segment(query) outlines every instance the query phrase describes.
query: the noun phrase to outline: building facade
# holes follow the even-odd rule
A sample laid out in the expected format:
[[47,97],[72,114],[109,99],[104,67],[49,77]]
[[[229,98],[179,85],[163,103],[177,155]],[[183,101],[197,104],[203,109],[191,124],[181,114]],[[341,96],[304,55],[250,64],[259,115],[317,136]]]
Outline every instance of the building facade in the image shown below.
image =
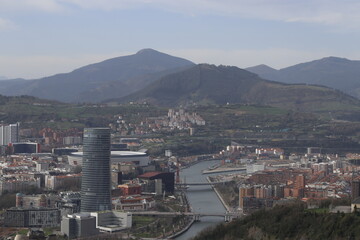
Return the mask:
[[45,188],[52,190],[67,189],[71,189],[71,186],[78,188],[80,186],[81,180],[81,174],[68,174],[66,175],[45,175]]
[[[145,187],[144,192],[154,192],[156,191],[155,186],[156,188],[155,180],[157,179],[161,179],[161,184],[163,185],[162,189],[167,193],[173,193],[175,188],[175,173],[173,172],[147,172],[137,177],[140,179],[147,182],[147,184],[143,184],[143,187]],[[154,186],[152,187],[147,188],[146,185],[150,186]]]
[[96,217],[90,215],[90,213],[78,213],[76,214],[70,214],[66,216],[63,217],[61,223],[61,232],[67,236],[69,240],[70,239],[79,238],[84,238],[96,235],[100,232],[98,230],[96,227]]
[[39,153],[40,151],[40,144],[32,142],[11,142],[12,149],[12,153],[14,154],[27,153]]
[[33,178],[29,177],[18,178],[12,177],[8,178],[2,177],[0,179],[0,195],[1,195],[5,192],[22,192],[32,187],[36,187],[35,188],[40,186],[40,180],[38,179]]
[[9,227],[56,227],[60,225],[61,218],[60,214],[60,210],[55,208],[26,208],[28,209],[20,208],[9,208],[4,213],[4,226]]
[[15,143],[19,142],[19,123],[14,123],[16,124],[12,124],[0,126],[0,145],[7,145],[10,143]]
[[102,232],[108,232],[110,233],[119,231],[133,227],[132,226],[132,213],[128,212],[116,211],[102,211],[104,212],[99,212],[89,213],[96,218],[96,228],[100,230]]
[[[150,161],[149,157],[146,153],[142,152],[128,151],[111,151],[111,154],[110,159],[112,164],[123,163],[132,163],[136,166],[145,167],[143,166],[148,166]],[[73,152],[68,155],[68,160],[70,165],[74,166],[78,165],[82,165],[82,159],[84,158],[83,154],[85,153],[81,152]]]
[[110,165],[110,128],[84,128],[83,147],[82,175],[81,196],[81,212],[94,212],[98,211],[111,210],[111,188]]
[[154,208],[155,206],[155,202],[154,198],[149,196],[134,195],[132,196],[123,196],[113,200],[114,209],[116,210],[133,212],[134,211],[147,211]]

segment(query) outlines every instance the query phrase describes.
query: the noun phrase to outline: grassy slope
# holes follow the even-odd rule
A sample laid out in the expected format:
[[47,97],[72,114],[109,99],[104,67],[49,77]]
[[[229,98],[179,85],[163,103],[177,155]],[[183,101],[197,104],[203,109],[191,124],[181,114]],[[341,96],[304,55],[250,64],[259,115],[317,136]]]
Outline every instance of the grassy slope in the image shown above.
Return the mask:
[[221,224],[211,230],[204,231],[193,240],[217,240],[224,239],[228,240],[237,239],[298,239],[304,240],[317,239],[360,239],[360,216],[357,214],[343,214],[339,213],[333,214],[321,214],[310,211],[305,211],[299,206],[284,206],[276,207],[268,211],[261,210],[243,219],[234,221],[227,225]]
[[360,104],[359,100],[335,90],[325,87],[302,84],[290,85],[264,80],[253,74],[244,70],[233,67],[207,65],[203,64],[181,72],[166,76],[150,85],[147,88],[123,98],[119,101],[147,101],[166,106],[187,105],[195,103],[204,105],[209,104],[219,104],[223,105],[227,103],[234,104],[252,104],[272,106],[296,111],[307,112],[313,112],[327,114],[330,112],[342,115],[345,112],[355,112],[360,116]]
[[0,96],[0,121],[7,123],[21,122],[23,127],[45,127],[66,128],[77,127],[81,128],[85,127],[102,126],[107,126],[114,119],[114,114],[127,115],[129,119],[134,122],[145,116],[152,116],[165,115],[165,110],[146,105],[125,105],[112,107],[92,105],[77,105],[65,104],[53,101],[42,100],[32,97],[27,96],[15,97],[8,97]]

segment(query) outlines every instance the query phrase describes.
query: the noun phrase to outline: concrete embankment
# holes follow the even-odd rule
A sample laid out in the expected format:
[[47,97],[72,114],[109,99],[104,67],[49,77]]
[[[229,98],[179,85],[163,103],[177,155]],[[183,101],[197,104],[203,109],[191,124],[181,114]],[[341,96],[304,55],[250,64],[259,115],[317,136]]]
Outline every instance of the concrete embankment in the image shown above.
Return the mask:
[[245,171],[246,169],[246,167],[243,167],[239,168],[219,168],[212,170],[203,170],[202,173],[204,174],[219,173],[228,172],[241,171]]
[[[230,211],[231,209],[222,197],[220,193],[218,191],[214,186],[213,184],[212,187],[214,191],[220,200],[223,205],[227,211]],[[211,182],[210,178],[208,177],[206,178],[208,182]]]
[[[179,236],[187,231],[192,225],[195,221],[195,216],[192,216],[192,217],[189,223],[183,228],[179,231],[167,237],[167,239],[173,239]],[[186,194],[183,194],[183,201],[187,207],[187,209],[191,212],[193,211],[190,203],[189,202]]]
[[170,236],[168,236],[168,239],[173,239],[187,231],[192,225],[195,221],[195,217],[193,216],[191,220],[186,226],[186,227],[181,230]]
[[220,159],[213,158],[210,158],[206,159],[196,160],[180,168],[184,169],[188,168],[192,166],[205,161],[209,161],[220,160]]

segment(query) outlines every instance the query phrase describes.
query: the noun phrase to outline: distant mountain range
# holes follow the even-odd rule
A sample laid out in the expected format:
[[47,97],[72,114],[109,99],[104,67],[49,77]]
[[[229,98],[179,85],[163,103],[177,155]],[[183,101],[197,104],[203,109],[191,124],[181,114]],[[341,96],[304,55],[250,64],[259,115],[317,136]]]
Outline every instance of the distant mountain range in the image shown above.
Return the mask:
[[360,99],[360,61],[349,60],[344,58],[330,57],[322,59],[300,64],[277,70],[265,65],[260,65],[248,68],[245,70],[258,74],[261,78],[287,83],[301,83],[321,85],[340,90],[344,92]]
[[321,86],[316,86],[301,84],[286,84],[262,79],[257,75],[248,71],[236,67],[224,66],[217,66],[205,64],[200,64],[184,71],[165,76],[154,82],[144,89],[119,99],[114,99],[110,102],[127,102],[132,101],[145,102],[143,101],[165,106],[170,106],[196,104],[232,104],[236,103],[249,104],[267,105],[300,111],[323,112],[327,112],[332,110],[347,109],[359,106],[360,101],[339,91]]
[[0,94],[13,96],[18,95],[28,95],[37,97],[65,102],[97,102],[111,98],[124,96],[143,88],[148,84],[157,79],[170,73],[182,70],[194,65],[192,62],[181,58],[175,57],[150,49],[143,49],[135,54],[106,60],[102,62],[84,66],[69,73],[57,74],[52,76],[34,80],[25,80],[21,79],[2,81],[0,87]]
[[256,66],[245,70],[229,66],[217,66],[206,64],[196,65],[188,60],[172,56],[150,49],[144,49],[132,55],[114,58],[85,66],[68,73],[59,74],[39,79],[31,80],[17,79],[0,81],[0,94],[9,96],[28,95],[46,99],[68,102],[115,102],[146,101],[165,106],[170,106],[194,104],[218,104],[235,103],[267,105],[302,111],[321,112],[328,112],[354,110],[359,110],[359,100],[332,88],[338,89],[350,93],[354,96],[360,96],[360,61],[354,61],[332,57],[301,64],[279,70],[263,65]]

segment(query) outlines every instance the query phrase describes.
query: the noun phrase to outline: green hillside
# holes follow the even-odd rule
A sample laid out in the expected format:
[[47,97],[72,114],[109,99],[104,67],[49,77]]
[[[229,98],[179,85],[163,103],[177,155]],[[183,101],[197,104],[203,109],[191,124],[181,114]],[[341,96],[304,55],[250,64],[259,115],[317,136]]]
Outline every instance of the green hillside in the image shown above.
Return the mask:
[[165,113],[163,109],[147,105],[131,105],[111,106],[87,104],[67,104],[54,101],[44,100],[29,96],[23,96],[9,97],[0,95],[0,122],[7,123],[21,122],[22,128],[32,127],[39,128],[50,127],[64,129],[75,127],[78,128],[91,127],[108,126],[108,124],[114,120],[114,115],[117,114],[126,115],[130,121],[137,122],[141,119],[148,116],[155,116],[164,115]]
[[221,224],[212,229],[205,230],[192,240],[216,240],[265,239],[276,240],[274,239],[295,240],[332,239],[336,240],[360,239],[360,218],[359,214],[327,213],[320,213],[316,211],[305,210],[301,205],[292,205],[288,206],[279,206],[267,211],[261,210],[240,220],[236,220],[228,224]]
[[330,113],[343,114],[351,112],[351,114],[360,112],[360,101],[339,91],[331,89],[326,87],[302,84],[292,85],[269,81],[262,79],[255,74],[249,72],[236,67],[201,64],[187,70],[164,77],[142,90],[121,99],[112,101],[128,102],[131,101],[149,102],[164,106],[177,106],[181,105],[186,106],[197,104],[217,104],[221,105],[228,104],[251,104],[272,106],[296,111],[307,112]]

